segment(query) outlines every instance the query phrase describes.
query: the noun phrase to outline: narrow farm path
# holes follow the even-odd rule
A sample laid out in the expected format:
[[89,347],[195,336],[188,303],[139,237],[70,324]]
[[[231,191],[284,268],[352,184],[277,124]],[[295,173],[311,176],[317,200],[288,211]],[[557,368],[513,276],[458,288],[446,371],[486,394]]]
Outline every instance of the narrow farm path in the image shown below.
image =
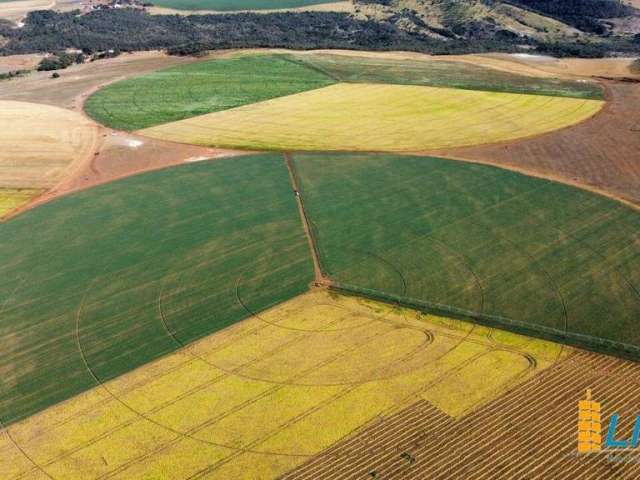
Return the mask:
[[283,156],[289,174],[291,185],[293,189],[303,225],[305,234],[308,241],[313,261],[315,283],[322,286],[330,286],[331,283],[329,278],[325,276],[321,268],[317,244],[314,238],[304,206],[294,166],[289,152],[285,152]]

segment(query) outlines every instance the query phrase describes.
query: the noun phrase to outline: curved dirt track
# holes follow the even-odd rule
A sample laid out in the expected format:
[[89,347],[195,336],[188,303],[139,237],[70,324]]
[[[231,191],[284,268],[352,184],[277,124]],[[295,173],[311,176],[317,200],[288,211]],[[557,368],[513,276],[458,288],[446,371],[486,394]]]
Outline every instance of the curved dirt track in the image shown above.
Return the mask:
[[478,161],[553,179],[562,182],[585,186],[640,205],[640,83],[617,81],[605,81],[609,103],[599,114],[578,125],[531,139],[507,143],[447,150],[430,153],[461,160]]

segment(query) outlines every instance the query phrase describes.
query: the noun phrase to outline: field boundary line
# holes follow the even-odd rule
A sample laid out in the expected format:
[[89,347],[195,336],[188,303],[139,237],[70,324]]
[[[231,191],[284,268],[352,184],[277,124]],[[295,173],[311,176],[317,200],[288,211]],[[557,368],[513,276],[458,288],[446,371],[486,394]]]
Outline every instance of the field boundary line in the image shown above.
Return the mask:
[[296,201],[306,237],[308,242],[313,262],[315,278],[315,282],[320,285],[326,285],[330,284],[330,280],[326,276],[322,267],[316,239],[312,230],[311,224],[307,215],[301,195],[297,174],[292,161],[292,155],[288,152],[283,153],[284,161],[288,171],[291,185],[295,195]]
[[488,327],[504,329],[518,334],[552,341],[602,354],[615,356],[624,359],[636,361],[640,358],[640,347],[629,344],[589,336],[573,332],[565,332],[552,327],[531,324],[501,316],[470,311],[450,306],[413,298],[406,298],[376,290],[366,288],[334,281],[332,281],[328,288],[339,293],[355,295],[365,297],[391,305],[398,305],[428,313],[447,316],[454,319],[465,320]]

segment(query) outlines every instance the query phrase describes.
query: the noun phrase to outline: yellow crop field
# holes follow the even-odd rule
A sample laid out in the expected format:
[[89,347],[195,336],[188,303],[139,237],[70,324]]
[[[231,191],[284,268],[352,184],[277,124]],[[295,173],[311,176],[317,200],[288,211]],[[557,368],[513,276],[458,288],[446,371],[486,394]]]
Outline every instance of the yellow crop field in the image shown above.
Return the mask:
[[492,330],[469,324],[316,290],[208,337],[188,347],[6,428],[0,437],[0,479],[71,479],[190,478],[194,479],[275,478],[367,424],[423,397],[450,416],[460,416],[557,361],[568,348],[503,332],[496,336]]
[[89,157],[97,137],[97,127],[78,113],[52,106],[11,101],[0,101],[0,182],[0,188],[49,188],[57,184],[69,168],[73,168],[74,162],[79,162]]
[[0,219],[9,212],[29,202],[28,201],[42,193],[42,189],[6,189],[0,188]]
[[337,84],[332,86],[166,124],[142,130],[142,134],[161,139],[207,146],[244,148],[257,150],[388,151],[425,151],[510,140],[543,133],[574,124],[592,116],[602,108],[604,101],[416,86],[372,84]]

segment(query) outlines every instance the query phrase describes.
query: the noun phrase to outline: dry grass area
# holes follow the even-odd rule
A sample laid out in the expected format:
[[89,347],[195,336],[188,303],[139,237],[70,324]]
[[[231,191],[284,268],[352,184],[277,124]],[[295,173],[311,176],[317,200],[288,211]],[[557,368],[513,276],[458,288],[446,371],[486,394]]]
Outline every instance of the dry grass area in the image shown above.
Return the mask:
[[[427,399],[432,411],[451,422],[554,364],[567,351],[559,345],[491,330],[470,324],[397,309],[352,297],[335,296],[318,289],[204,339],[177,352],[9,427],[0,438],[0,478],[11,480],[46,477],[53,479],[110,478],[274,478],[301,464],[364,425],[385,422],[405,406]],[[473,388],[472,396],[462,393]]]
[[556,58],[538,55],[516,54],[506,54],[497,53],[493,54],[483,54],[452,56],[451,60],[466,62],[488,67],[527,75],[549,77],[571,78],[582,77],[634,77],[630,67],[635,59],[622,57],[612,58],[592,59],[570,58]]
[[4,2],[0,3],[0,18],[10,20],[15,22],[19,21],[31,11],[49,9],[53,8],[56,4],[55,0],[17,0],[19,1]]
[[41,54],[25,54],[23,55],[17,55],[0,57],[0,74],[17,70],[29,70],[34,69],[44,56]]
[[435,152],[441,155],[460,159],[493,164],[595,189],[640,205],[640,163],[638,153],[640,149],[640,84],[627,82],[608,82],[609,101],[602,113],[574,127],[536,138],[516,142]]
[[77,113],[55,107],[22,102],[0,101],[0,124],[4,125],[0,132],[0,188],[32,188],[45,189],[55,186],[70,169],[77,168],[77,163],[87,158],[92,152],[97,136],[97,126]]
[[402,411],[371,424],[282,478],[289,480],[366,478],[393,479],[422,478],[489,480],[495,479],[534,480],[585,478],[637,479],[640,475],[640,464],[636,450],[577,455],[577,405],[585,396],[586,389],[592,389],[595,400],[603,404],[603,435],[613,413],[620,413],[620,422],[616,439],[630,439],[640,399],[640,366],[636,363],[585,352],[577,352],[566,359],[462,418],[452,419],[421,399]]
[[141,134],[170,141],[216,147],[253,149],[359,151],[416,151],[496,142],[544,133],[580,122],[597,113],[603,105],[601,101],[416,86],[372,84],[338,84],[327,87],[141,130]]

